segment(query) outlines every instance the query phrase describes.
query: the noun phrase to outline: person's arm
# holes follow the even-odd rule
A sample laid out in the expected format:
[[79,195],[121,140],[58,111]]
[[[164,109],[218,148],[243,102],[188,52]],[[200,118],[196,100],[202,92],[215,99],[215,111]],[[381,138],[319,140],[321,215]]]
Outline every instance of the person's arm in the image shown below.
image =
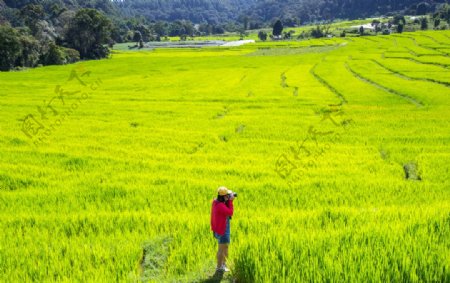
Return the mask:
[[228,208],[224,203],[220,203],[218,208],[218,212],[227,216],[232,216],[233,214],[234,209],[233,206],[233,202],[232,200],[228,200]]
[[210,222],[211,230],[213,229],[214,225],[214,200],[211,208],[211,213]]

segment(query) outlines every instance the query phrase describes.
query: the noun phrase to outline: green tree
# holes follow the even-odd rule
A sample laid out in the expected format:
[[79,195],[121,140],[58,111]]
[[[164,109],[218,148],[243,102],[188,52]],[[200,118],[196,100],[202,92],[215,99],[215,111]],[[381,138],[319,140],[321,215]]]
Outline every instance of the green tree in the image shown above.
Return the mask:
[[434,19],[434,28],[437,29],[438,29],[438,28],[440,24],[440,19],[441,18],[437,17],[435,18]]
[[374,30],[376,34],[381,31],[381,22],[379,20],[375,19],[374,19],[371,24],[372,27],[374,27]]
[[242,26],[244,30],[247,30],[249,28],[250,18],[248,15],[243,14],[239,16],[238,21],[242,23],[244,25]]
[[44,65],[60,65],[65,64],[65,53],[62,47],[58,46],[54,43],[50,42],[48,46],[48,51],[44,54],[42,56],[41,62],[42,61]]
[[213,30],[213,34],[224,34],[225,32],[225,28],[222,26],[214,26]]
[[243,40],[247,35],[248,37],[248,34],[244,28],[240,28],[238,31],[240,38],[240,40]]
[[393,19],[393,24],[398,26],[396,28],[396,29],[398,33],[402,33],[404,28],[405,23],[406,25],[406,21],[404,17],[405,16],[399,15],[395,15]]
[[109,54],[109,50],[102,44],[107,44],[110,39],[112,27],[110,20],[105,16],[96,10],[92,9],[82,9],[77,12],[70,25],[65,38],[69,47],[78,50],[82,59],[97,59],[107,57]]
[[428,28],[428,21],[427,17],[422,17],[424,18],[421,18],[420,22],[421,26],[421,30],[427,30]]
[[393,18],[393,23],[394,25],[398,25],[400,24],[405,25],[406,21],[404,16],[400,15],[395,15]]
[[57,18],[64,12],[68,10],[66,8],[61,6],[61,5],[57,3],[53,3],[50,7],[50,14],[51,18]]
[[320,38],[325,36],[325,34],[323,28],[319,25],[317,25],[316,28],[313,28],[310,33],[313,38]]
[[141,24],[135,28],[135,31],[139,31],[141,34],[141,40],[146,42],[149,41],[150,41],[151,37],[153,37],[152,31],[149,26]]
[[19,38],[20,43],[21,47],[21,52],[19,56],[16,61],[16,65],[24,67],[35,67],[38,63],[40,57],[41,47],[38,40],[37,40],[33,37],[29,35],[21,35]]
[[416,11],[416,15],[426,15],[424,14],[428,13],[429,8],[429,4],[425,2],[422,2],[418,4],[417,7]]
[[364,27],[361,25],[359,29],[360,36],[363,36],[364,34]]
[[0,25],[0,71],[7,71],[14,67],[15,62],[20,55],[22,51],[18,32],[14,29],[9,26],[5,25]]
[[66,63],[74,63],[80,60],[80,55],[78,51],[74,49],[68,48],[64,48],[65,58]]
[[38,23],[39,21],[43,19],[45,14],[42,5],[29,4],[25,6],[20,10],[20,14],[23,19],[25,23],[30,29],[33,35],[36,35],[40,30]]
[[259,31],[258,34],[258,38],[262,41],[266,41],[267,37],[267,33],[264,31]]
[[450,5],[448,4],[444,4],[441,8],[440,10],[441,18],[447,21],[448,24],[450,24]]
[[133,37],[133,41],[137,43],[139,43],[142,39],[142,35],[140,31],[135,31]]
[[283,25],[281,21],[279,20],[277,20],[274,25],[273,28],[273,33],[272,31],[273,36],[277,36],[277,37],[281,35],[283,30]]
[[292,31],[288,32],[283,32],[283,39],[291,39],[293,33],[290,32]]
[[167,23],[161,21],[157,21],[153,26],[153,29],[156,34],[161,37],[162,36],[166,36],[168,33],[168,28]]
[[213,28],[213,26],[207,23],[204,23],[200,24],[198,29],[201,34],[204,35],[208,35],[212,34]]
[[194,34],[194,28],[193,24],[189,21],[180,21],[178,20],[171,23],[170,22],[169,29],[169,36],[193,36]]

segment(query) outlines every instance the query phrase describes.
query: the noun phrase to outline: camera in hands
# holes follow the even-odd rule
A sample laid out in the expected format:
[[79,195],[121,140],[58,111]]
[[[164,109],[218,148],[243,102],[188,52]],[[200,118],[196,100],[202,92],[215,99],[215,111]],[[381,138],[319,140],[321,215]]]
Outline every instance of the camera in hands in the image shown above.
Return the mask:
[[239,195],[235,192],[233,192],[229,194],[229,197],[231,198],[235,198]]

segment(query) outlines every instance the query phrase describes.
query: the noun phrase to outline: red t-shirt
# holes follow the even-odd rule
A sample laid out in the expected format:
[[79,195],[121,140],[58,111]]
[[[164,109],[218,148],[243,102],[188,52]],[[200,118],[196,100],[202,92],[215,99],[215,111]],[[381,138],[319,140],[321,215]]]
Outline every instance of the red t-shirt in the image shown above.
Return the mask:
[[227,200],[228,206],[224,203],[220,202],[215,199],[212,203],[211,216],[211,230],[215,232],[220,235],[221,235],[225,234],[226,226],[226,220],[227,216],[232,216],[233,214],[233,200]]

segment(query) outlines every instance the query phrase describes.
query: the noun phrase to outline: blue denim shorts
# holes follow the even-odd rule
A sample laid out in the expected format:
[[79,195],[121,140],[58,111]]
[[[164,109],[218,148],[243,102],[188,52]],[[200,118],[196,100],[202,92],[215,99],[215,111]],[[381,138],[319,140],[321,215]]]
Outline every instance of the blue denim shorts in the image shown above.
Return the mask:
[[225,235],[220,235],[215,232],[213,232],[214,237],[217,239],[219,244],[229,244],[230,242],[230,220],[231,219],[227,218],[226,230],[224,234]]

